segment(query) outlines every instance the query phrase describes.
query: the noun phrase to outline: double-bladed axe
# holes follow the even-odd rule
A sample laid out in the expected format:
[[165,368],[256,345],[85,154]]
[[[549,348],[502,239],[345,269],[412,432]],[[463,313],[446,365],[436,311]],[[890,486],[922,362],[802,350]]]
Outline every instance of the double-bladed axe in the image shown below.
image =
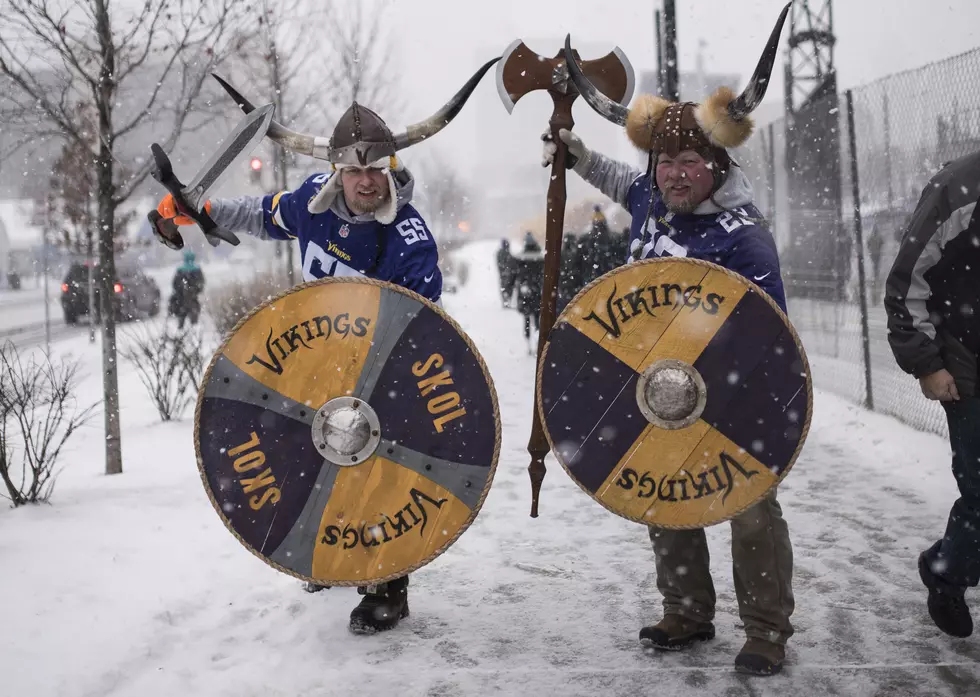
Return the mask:
[[[539,373],[542,352],[555,320],[557,288],[566,197],[565,175],[568,152],[558,133],[562,128],[572,130],[574,124],[571,107],[579,92],[570,78],[564,55],[561,51],[553,58],[547,58],[531,51],[519,38],[509,46],[497,66],[497,88],[508,113],[522,96],[536,90],[547,90],[555,105],[550,120],[551,136],[557,147],[551,170],[551,179],[547,194],[545,262],[537,353]],[[635,80],[632,68],[622,51],[617,48],[602,58],[578,63],[582,71],[603,94],[623,105],[629,104]],[[535,405],[533,409],[532,431],[527,449],[532,458],[528,468],[532,487],[531,517],[537,517],[540,487],[546,471],[544,459],[550,449],[542,425],[541,415]]]

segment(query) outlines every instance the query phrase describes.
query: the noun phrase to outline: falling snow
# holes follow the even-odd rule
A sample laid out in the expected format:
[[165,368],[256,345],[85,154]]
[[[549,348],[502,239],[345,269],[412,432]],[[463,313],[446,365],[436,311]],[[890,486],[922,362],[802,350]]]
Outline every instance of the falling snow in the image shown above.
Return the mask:
[[[715,639],[685,652],[652,655],[637,645],[637,631],[661,617],[652,550],[644,527],[616,517],[594,501],[549,456],[539,519],[529,519],[528,454],[535,362],[524,353],[519,314],[501,309],[495,294],[484,291],[495,283],[492,241],[461,250],[471,268],[468,284],[444,302],[481,351],[495,380],[503,423],[502,449],[494,483],[477,520],[446,553],[411,576],[411,616],[390,634],[356,638],[346,632],[347,615],[360,598],[348,587],[306,594],[298,581],[270,567],[243,548],[221,523],[202,488],[194,451],[192,421],[160,424],[130,366],[119,366],[125,474],[109,479],[101,475],[103,445],[98,427],[77,434],[52,505],[0,511],[3,610],[0,655],[5,695],[349,695],[626,695],[650,693],[676,695],[966,695],[980,680],[980,652],[975,641],[954,642],[939,633],[926,616],[924,592],[916,574],[916,556],[940,535],[956,491],[946,441],[817,391],[808,443],[778,493],[794,546],[796,609],[785,674],[766,682],[746,681],[730,668],[744,637],[732,583],[729,525],[707,530],[718,602]],[[54,349],[80,357],[88,375],[86,389],[100,389],[100,351],[83,337],[55,342]],[[574,453],[574,444],[558,443],[559,450]]]

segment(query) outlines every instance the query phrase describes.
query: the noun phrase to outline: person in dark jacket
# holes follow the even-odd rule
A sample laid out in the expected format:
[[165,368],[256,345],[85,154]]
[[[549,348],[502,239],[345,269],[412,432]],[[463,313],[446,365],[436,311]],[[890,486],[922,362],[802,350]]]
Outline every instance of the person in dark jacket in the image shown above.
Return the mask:
[[598,204],[594,209],[593,215],[589,230],[579,241],[577,260],[577,273],[583,286],[599,277],[619,264],[611,259],[613,245],[607,222]]
[[496,254],[496,258],[499,280],[499,288],[501,295],[503,307],[510,307],[514,291],[516,275],[516,261],[510,251],[510,243],[508,239],[503,239]]
[[952,469],[961,495],[952,508],[943,537],[919,555],[918,566],[920,578],[928,590],[927,610],[939,629],[957,638],[971,635],[973,625],[964,590],[980,584],[980,395],[977,391],[980,340],[980,151],[948,164],[926,185],[906,230],[886,283],[885,306],[888,318],[888,339],[897,363],[906,372],[917,378],[925,398],[939,401],[946,411],[952,455]]
[[168,307],[169,313],[177,318],[179,329],[183,328],[185,321],[189,319],[192,324],[196,325],[200,315],[201,305],[199,297],[203,291],[205,283],[203,272],[196,262],[195,253],[188,249],[183,253],[184,263],[176,270],[172,283],[172,293],[169,300]]
[[561,259],[559,274],[559,283],[557,305],[557,313],[560,314],[583,285],[578,268],[579,240],[571,234],[566,234],[562,242]]
[[529,355],[534,355],[534,348],[531,341],[531,329],[532,323],[536,332],[540,330],[539,319],[543,286],[544,266],[544,256],[540,246],[530,231],[526,232],[522,253],[516,256],[517,268],[516,276],[517,304],[518,311],[522,314],[524,321],[524,336],[527,342]]
[[[626,112],[582,78],[573,76],[583,98],[602,115],[625,127],[629,139],[649,157],[647,173],[589,150],[575,133],[563,128],[558,134],[572,156],[570,164],[575,172],[629,212],[632,217],[629,261],[662,257],[687,257],[710,261],[752,280],[785,312],[786,302],[775,243],[759,210],[753,205],[751,184],[727,151],[744,143],[754,127],[747,115],[763,96],[769,75],[764,60],[746,91],[752,105],[722,87],[701,104],[676,103],[651,95],[641,95]],[[794,631],[789,619],[795,607],[792,586],[793,557],[788,527],[773,489],[766,497],[731,520],[734,585],[747,640],[734,660],[738,672],[765,676],[780,672],[785,659],[785,644]],[[705,531],[649,527],[656,559],[657,585],[663,597],[663,620],[640,631],[640,642],[658,649],[676,650],[713,637],[716,596],[711,577]],[[765,51],[775,56],[781,26],[788,11],[784,9]],[[558,146],[546,135],[544,163],[550,165]]]

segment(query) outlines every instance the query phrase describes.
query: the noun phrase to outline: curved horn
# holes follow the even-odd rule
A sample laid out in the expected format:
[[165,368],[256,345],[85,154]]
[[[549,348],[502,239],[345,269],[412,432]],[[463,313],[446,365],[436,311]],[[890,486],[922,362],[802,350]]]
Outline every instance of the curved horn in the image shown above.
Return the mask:
[[783,9],[780,14],[750,81],[742,93],[728,105],[728,112],[732,119],[739,121],[743,119],[757,107],[762,100],[766,92],[775,60],[781,31],[792,2],[789,2]]
[[[289,150],[319,159],[328,160],[328,148],[329,138],[325,138],[306,134],[289,129],[273,119],[266,134],[271,139]],[[212,75],[233,99],[246,115],[255,109],[254,105],[231,85],[217,74],[212,73]]]
[[621,126],[625,126],[628,113],[628,108],[608,97],[596,88],[581,70],[572,52],[570,41],[570,34],[567,34],[565,42],[564,51],[565,61],[572,80],[587,103],[598,113],[608,120]]
[[406,131],[395,136],[395,151],[400,150],[420,142],[436,134],[452,121],[459,112],[483,76],[500,58],[498,57],[489,61],[479,68],[476,72],[458,92],[437,113],[425,120],[407,127]]

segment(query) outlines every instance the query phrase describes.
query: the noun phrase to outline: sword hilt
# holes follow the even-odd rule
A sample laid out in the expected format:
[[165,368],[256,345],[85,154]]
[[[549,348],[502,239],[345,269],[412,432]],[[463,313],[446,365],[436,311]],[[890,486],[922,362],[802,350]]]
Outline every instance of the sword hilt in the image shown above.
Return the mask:
[[156,237],[169,248],[175,250],[179,250],[183,248],[184,244],[177,225],[171,219],[165,218],[156,210],[152,210],[147,216]]
[[197,209],[189,204],[184,195],[184,185],[176,176],[168,156],[157,143],[152,143],[151,148],[155,166],[151,170],[151,176],[168,190],[174,199],[175,205],[179,212],[195,221],[202,230],[211,245],[216,246],[221,239],[236,246],[240,243],[238,237],[233,233],[218,226],[206,211]]

